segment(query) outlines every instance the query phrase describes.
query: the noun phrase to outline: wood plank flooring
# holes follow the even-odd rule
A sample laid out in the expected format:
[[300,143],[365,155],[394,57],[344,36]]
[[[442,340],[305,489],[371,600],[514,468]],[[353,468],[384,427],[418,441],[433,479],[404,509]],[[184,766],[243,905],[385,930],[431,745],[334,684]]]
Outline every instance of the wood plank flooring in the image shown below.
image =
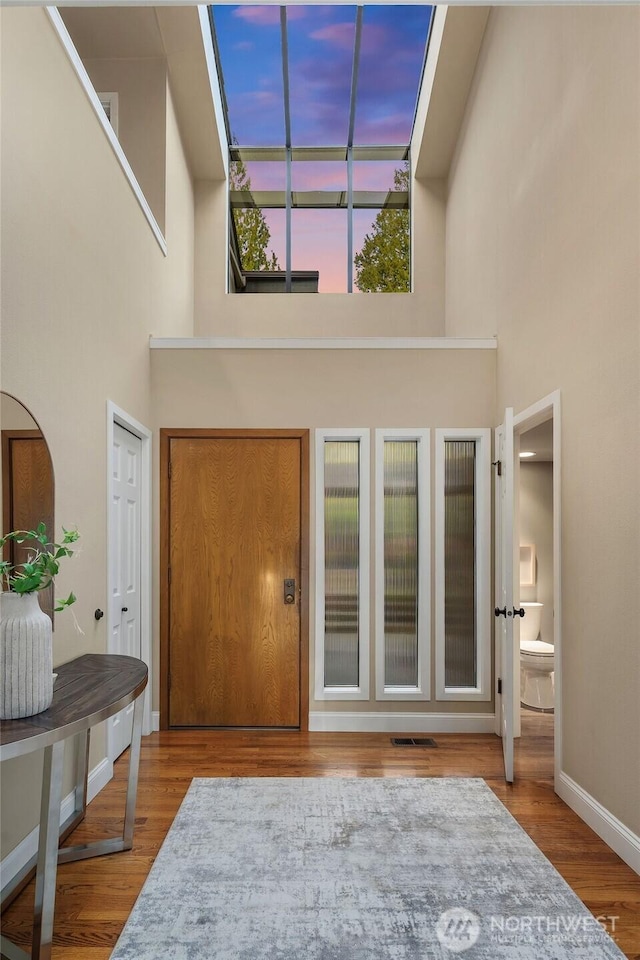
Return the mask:
[[[491,735],[435,735],[438,748],[392,747],[389,735],[244,731],[174,731],[153,734],[143,740],[134,849],[130,852],[60,866],[58,873],[53,960],[107,960],[180,804],[192,777],[241,776],[381,776],[482,776],[592,912],[598,917],[617,917],[607,928],[629,960],[640,960],[640,879],[553,793],[552,717],[532,713],[523,717],[523,734],[516,747],[516,784],[507,787],[502,778],[501,740]],[[126,787],[127,757],[117,762],[114,779],[90,805],[85,822],[75,831],[73,842],[96,839],[119,831]],[[27,948],[30,942],[33,882],[3,914],[3,933]]]

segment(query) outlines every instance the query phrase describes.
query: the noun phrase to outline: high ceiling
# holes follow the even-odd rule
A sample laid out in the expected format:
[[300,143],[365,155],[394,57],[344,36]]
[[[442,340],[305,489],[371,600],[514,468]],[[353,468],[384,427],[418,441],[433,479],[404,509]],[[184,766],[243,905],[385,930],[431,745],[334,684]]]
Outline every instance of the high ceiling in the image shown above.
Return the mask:
[[[167,58],[178,119],[194,176],[198,179],[224,179],[226,163],[224,144],[227,138],[217,92],[216,78],[211,71],[203,31],[202,8],[157,0],[155,6],[137,5],[129,0],[116,0],[89,7],[85,1],[63,0],[59,10],[82,59],[120,59],[163,56]],[[453,153],[489,11],[486,6],[454,6],[436,9],[430,44],[431,52],[425,73],[412,142],[413,164],[417,178],[446,178]],[[332,3],[336,11],[354,10],[352,4]],[[266,9],[267,4],[251,4]]]

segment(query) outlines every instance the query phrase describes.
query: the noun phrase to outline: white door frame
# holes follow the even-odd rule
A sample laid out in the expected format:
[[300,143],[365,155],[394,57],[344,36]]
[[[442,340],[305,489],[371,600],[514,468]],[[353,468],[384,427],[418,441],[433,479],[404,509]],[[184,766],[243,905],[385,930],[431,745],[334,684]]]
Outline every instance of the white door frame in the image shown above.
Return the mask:
[[[513,412],[512,408],[506,408],[503,421],[494,431],[495,462],[498,466],[494,490],[495,509],[494,528],[495,587],[494,594],[496,611],[494,621],[495,666],[494,684],[496,733],[502,738],[505,781],[510,783],[514,782],[514,736],[519,733],[514,722],[519,712],[519,658],[514,654],[519,644],[519,619],[512,615],[516,601],[514,570],[515,543],[514,518],[515,462]],[[504,608],[504,621],[498,615],[498,608]]]
[[[111,549],[112,539],[110,527],[111,510],[110,505],[111,480],[113,468],[114,425],[118,425],[140,439],[141,443],[140,522],[140,558],[141,562],[140,579],[140,617],[141,657],[148,667],[149,674],[143,709],[143,736],[152,733],[151,701],[152,697],[152,531],[152,433],[145,426],[109,400],[107,404],[107,597],[111,598],[113,587],[111,580]],[[111,604],[106,602],[107,653],[113,653],[112,644],[113,630]],[[110,728],[107,737],[108,756],[112,754]]]
[[[514,417],[514,432],[516,437],[548,420],[553,419],[553,597],[554,676],[555,682],[554,727],[554,783],[556,792],[559,791],[562,766],[562,615],[561,540],[561,402],[560,391],[556,390],[524,410]],[[519,712],[519,696],[516,706]],[[514,460],[517,455],[518,441]]]

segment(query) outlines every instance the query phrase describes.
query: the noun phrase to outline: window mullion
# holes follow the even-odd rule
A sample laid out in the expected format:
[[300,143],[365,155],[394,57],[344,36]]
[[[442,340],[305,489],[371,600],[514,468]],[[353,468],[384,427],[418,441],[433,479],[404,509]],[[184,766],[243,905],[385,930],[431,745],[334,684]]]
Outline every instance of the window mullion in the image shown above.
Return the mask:
[[347,293],[353,293],[353,144],[357,96],[357,90],[360,54],[362,27],[363,7],[359,6],[356,11],[354,46],[351,87],[347,149],[347,228],[348,232],[347,241]]
[[286,164],[286,267],[285,293],[292,293],[292,269],[291,240],[292,218],[291,214],[292,204],[292,161],[291,138],[290,103],[289,67],[288,59],[287,11],[285,6],[280,6],[281,41],[285,130]]

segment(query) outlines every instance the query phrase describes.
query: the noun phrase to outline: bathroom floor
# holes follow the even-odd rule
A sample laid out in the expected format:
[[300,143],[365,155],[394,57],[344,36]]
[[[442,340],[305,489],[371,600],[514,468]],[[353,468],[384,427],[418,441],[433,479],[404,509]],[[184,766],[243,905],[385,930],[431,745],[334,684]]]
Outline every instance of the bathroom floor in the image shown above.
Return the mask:
[[521,708],[521,732],[523,736],[529,736],[548,737],[550,741],[549,746],[551,753],[553,753],[554,720],[554,714],[531,710],[526,708]]

